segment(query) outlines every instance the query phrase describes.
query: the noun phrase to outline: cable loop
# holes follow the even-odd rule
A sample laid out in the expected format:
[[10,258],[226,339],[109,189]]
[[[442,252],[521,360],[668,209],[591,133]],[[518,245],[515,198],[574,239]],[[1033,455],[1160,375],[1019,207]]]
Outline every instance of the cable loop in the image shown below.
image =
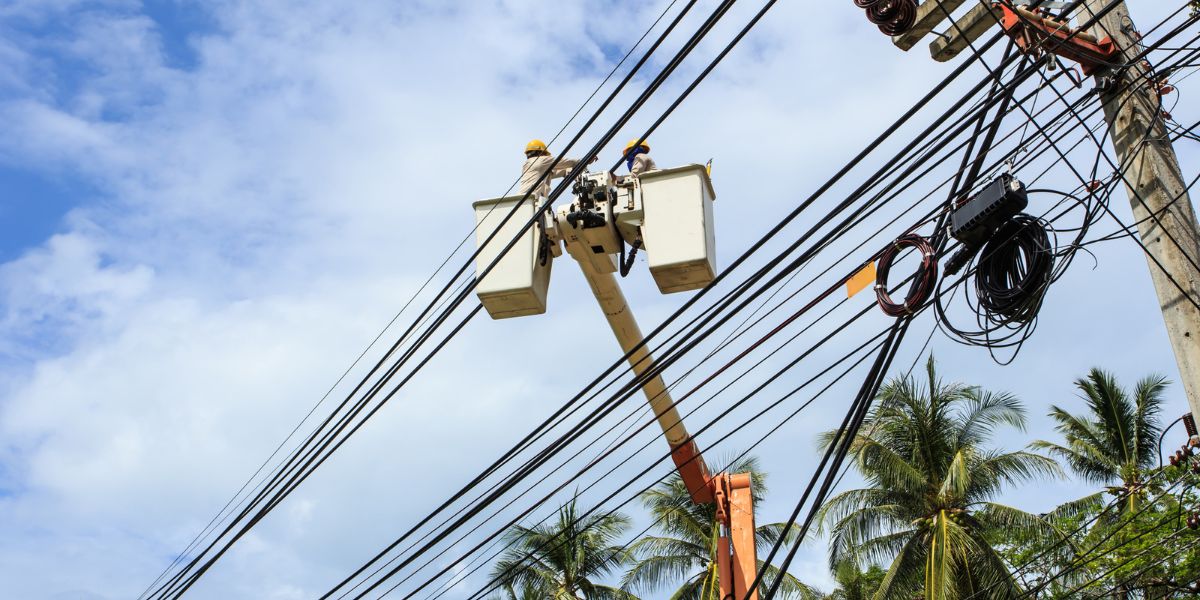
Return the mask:
[[[909,233],[893,241],[878,259],[876,289],[877,301],[884,313],[894,317],[911,316],[932,296],[938,277],[938,265],[933,247],[927,239],[915,233]],[[919,251],[922,260],[909,291],[903,302],[895,302],[887,292],[888,277],[894,261],[905,248],[913,248]]]

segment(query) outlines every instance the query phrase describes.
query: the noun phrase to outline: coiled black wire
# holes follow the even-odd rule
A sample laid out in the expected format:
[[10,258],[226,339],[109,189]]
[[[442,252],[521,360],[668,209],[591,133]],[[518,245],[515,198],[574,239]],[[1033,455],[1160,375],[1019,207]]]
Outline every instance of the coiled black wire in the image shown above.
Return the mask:
[[[1038,311],[1050,286],[1061,277],[1083,246],[1082,242],[1090,228],[1105,211],[1108,194],[1115,183],[1111,181],[1090,193],[1081,188],[1069,193],[1047,189],[1030,189],[1030,195],[1047,194],[1060,196],[1060,202],[1046,212],[1059,212],[1058,218],[1072,212],[1080,214],[1080,224],[1075,227],[1053,227],[1046,219],[1021,213],[1000,228],[968,266],[976,267],[971,286],[963,285],[964,278],[946,279],[941,282],[934,302],[939,328],[953,340],[968,345],[986,347],[998,364],[1010,364],[1022,345],[1036,329]],[[976,328],[955,325],[946,308],[957,293],[976,322]],[[1059,233],[1073,233],[1068,243],[1059,243]],[[1002,357],[996,353],[1001,349],[1011,349],[1012,354]]]
[[1020,213],[1002,225],[984,247],[974,279],[975,291],[982,314],[986,321],[995,325],[1004,325],[1008,323],[1029,323],[1036,317],[1053,274],[1055,253],[1046,225],[1039,218]]

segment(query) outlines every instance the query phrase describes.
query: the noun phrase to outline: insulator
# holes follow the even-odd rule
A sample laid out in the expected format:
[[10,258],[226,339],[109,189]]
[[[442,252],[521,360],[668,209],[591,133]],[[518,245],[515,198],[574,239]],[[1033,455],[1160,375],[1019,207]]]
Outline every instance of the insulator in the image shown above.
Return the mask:
[[902,35],[911,29],[915,23],[916,19],[917,6],[915,2],[908,0],[899,0],[896,4],[896,9],[894,14],[891,19],[884,23],[877,23],[881,32],[887,35],[892,36]]
[[890,36],[900,35],[910,30],[915,23],[917,8],[917,0],[854,0],[856,6],[865,10],[868,20],[879,27],[880,31]]

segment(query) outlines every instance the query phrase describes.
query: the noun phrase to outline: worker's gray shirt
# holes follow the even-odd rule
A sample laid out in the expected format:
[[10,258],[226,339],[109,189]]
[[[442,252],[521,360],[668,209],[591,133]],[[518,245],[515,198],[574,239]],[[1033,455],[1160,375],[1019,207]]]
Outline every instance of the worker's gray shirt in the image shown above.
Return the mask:
[[[549,155],[542,155],[526,159],[522,168],[522,173],[520,181],[519,193],[523,194],[529,191],[543,174],[548,170],[554,161],[554,157]],[[553,172],[538,185],[535,195],[539,197],[544,197],[549,195],[551,187],[550,180],[557,177],[562,177],[568,174],[576,165],[578,161],[574,159],[562,158],[554,168]]]
[[638,175],[649,170],[653,170],[657,168],[655,162],[646,154],[638,154],[633,158],[633,162],[630,168],[630,175]]

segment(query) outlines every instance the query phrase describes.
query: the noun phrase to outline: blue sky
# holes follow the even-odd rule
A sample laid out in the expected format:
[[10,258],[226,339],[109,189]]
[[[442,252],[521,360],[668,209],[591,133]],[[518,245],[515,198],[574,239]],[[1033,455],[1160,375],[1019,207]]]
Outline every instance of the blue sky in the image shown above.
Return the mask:
[[[0,32],[33,51],[37,76],[21,82],[22,86],[0,85],[0,99],[11,100],[27,97],[31,92],[56,106],[70,106],[89,80],[101,73],[99,66],[61,48],[80,36],[79,21],[85,14],[140,16],[150,20],[163,65],[186,72],[196,66],[198,58],[193,42],[196,37],[214,32],[214,17],[200,4],[170,0],[158,0],[122,7],[117,3],[97,2],[71,7],[75,15],[55,14],[48,18],[44,13],[22,11],[18,4],[0,24]],[[13,225],[0,242],[0,261],[10,261],[64,228],[63,220],[71,209],[104,201],[106,190],[95,186],[95,182],[81,175],[14,154],[0,155],[0,190],[4,191],[0,205],[0,219]],[[116,111],[101,115],[103,120],[120,120],[127,115]]]
[[[499,194],[516,177],[525,140],[556,132],[667,2],[560,2],[552,12],[539,2],[263,1],[18,0],[0,7],[0,305],[0,580],[21,598],[125,598],[137,595],[222,505],[471,228],[470,202]],[[195,598],[304,598],[316,596],[390,539],[578,389],[577,370],[529,368],[549,348],[570,348],[572,364],[603,364],[618,355],[578,273],[565,264],[555,270],[550,313],[537,319],[474,322],[444,354],[206,577]],[[727,264],[953,67],[895,49],[845,3],[782,2],[653,137],[659,165],[714,160],[720,264]],[[1030,430],[1006,432],[997,442],[1012,448],[1054,433],[1043,416],[1051,403],[1078,406],[1070,380],[1098,363],[1128,382],[1153,371],[1177,378],[1145,264],[1135,245],[1122,241],[1095,246],[1097,263],[1084,256],[1047,300],[1039,330],[1011,368],[935,333],[930,345],[948,377],[1014,392],[1029,406]],[[773,479],[764,519],[786,516],[815,460],[814,437],[843,410],[837,393],[785,428],[758,451]],[[683,303],[684,296],[660,296],[642,265],[624,283],[646,331]],[[613,159],[702,65],[690,61],[602,155]],[[1034,511],[1083,494],[1088,489],[1068,479],[1014,492],[1003,500]],[[820,586],[830,583],[821,542],[804,547],[793,571]],[[885,323],[874,314],[815,361],[857,345],[861,334]],[[897,363],[911,364],[933,323],[920,320]],[[1187,79],[1175,117],[1188,124],[1200,116]],[[728,38],[753,8],[739,5],[713,35]],[[1130,2],[1144,22],[1162,17],[1169,3]],[[1185,172],[1195,173],[1200,159],[1195,143],[1179,145]],[[858,180],[850,179],[813,210],[826,210]],[[1177,385],[1169,393],[1169,415],[1183,412]],[[1070,178],[1054,172],[1043,183],[1070,189]],[[1114,210],[1128,219],[1126,200],[1115,197]],[[718,47],[706,41],[697,52],[710,57]],[[754,430],[726,445],[750,444]],[[429,483],[415,495],[406,481]]]

